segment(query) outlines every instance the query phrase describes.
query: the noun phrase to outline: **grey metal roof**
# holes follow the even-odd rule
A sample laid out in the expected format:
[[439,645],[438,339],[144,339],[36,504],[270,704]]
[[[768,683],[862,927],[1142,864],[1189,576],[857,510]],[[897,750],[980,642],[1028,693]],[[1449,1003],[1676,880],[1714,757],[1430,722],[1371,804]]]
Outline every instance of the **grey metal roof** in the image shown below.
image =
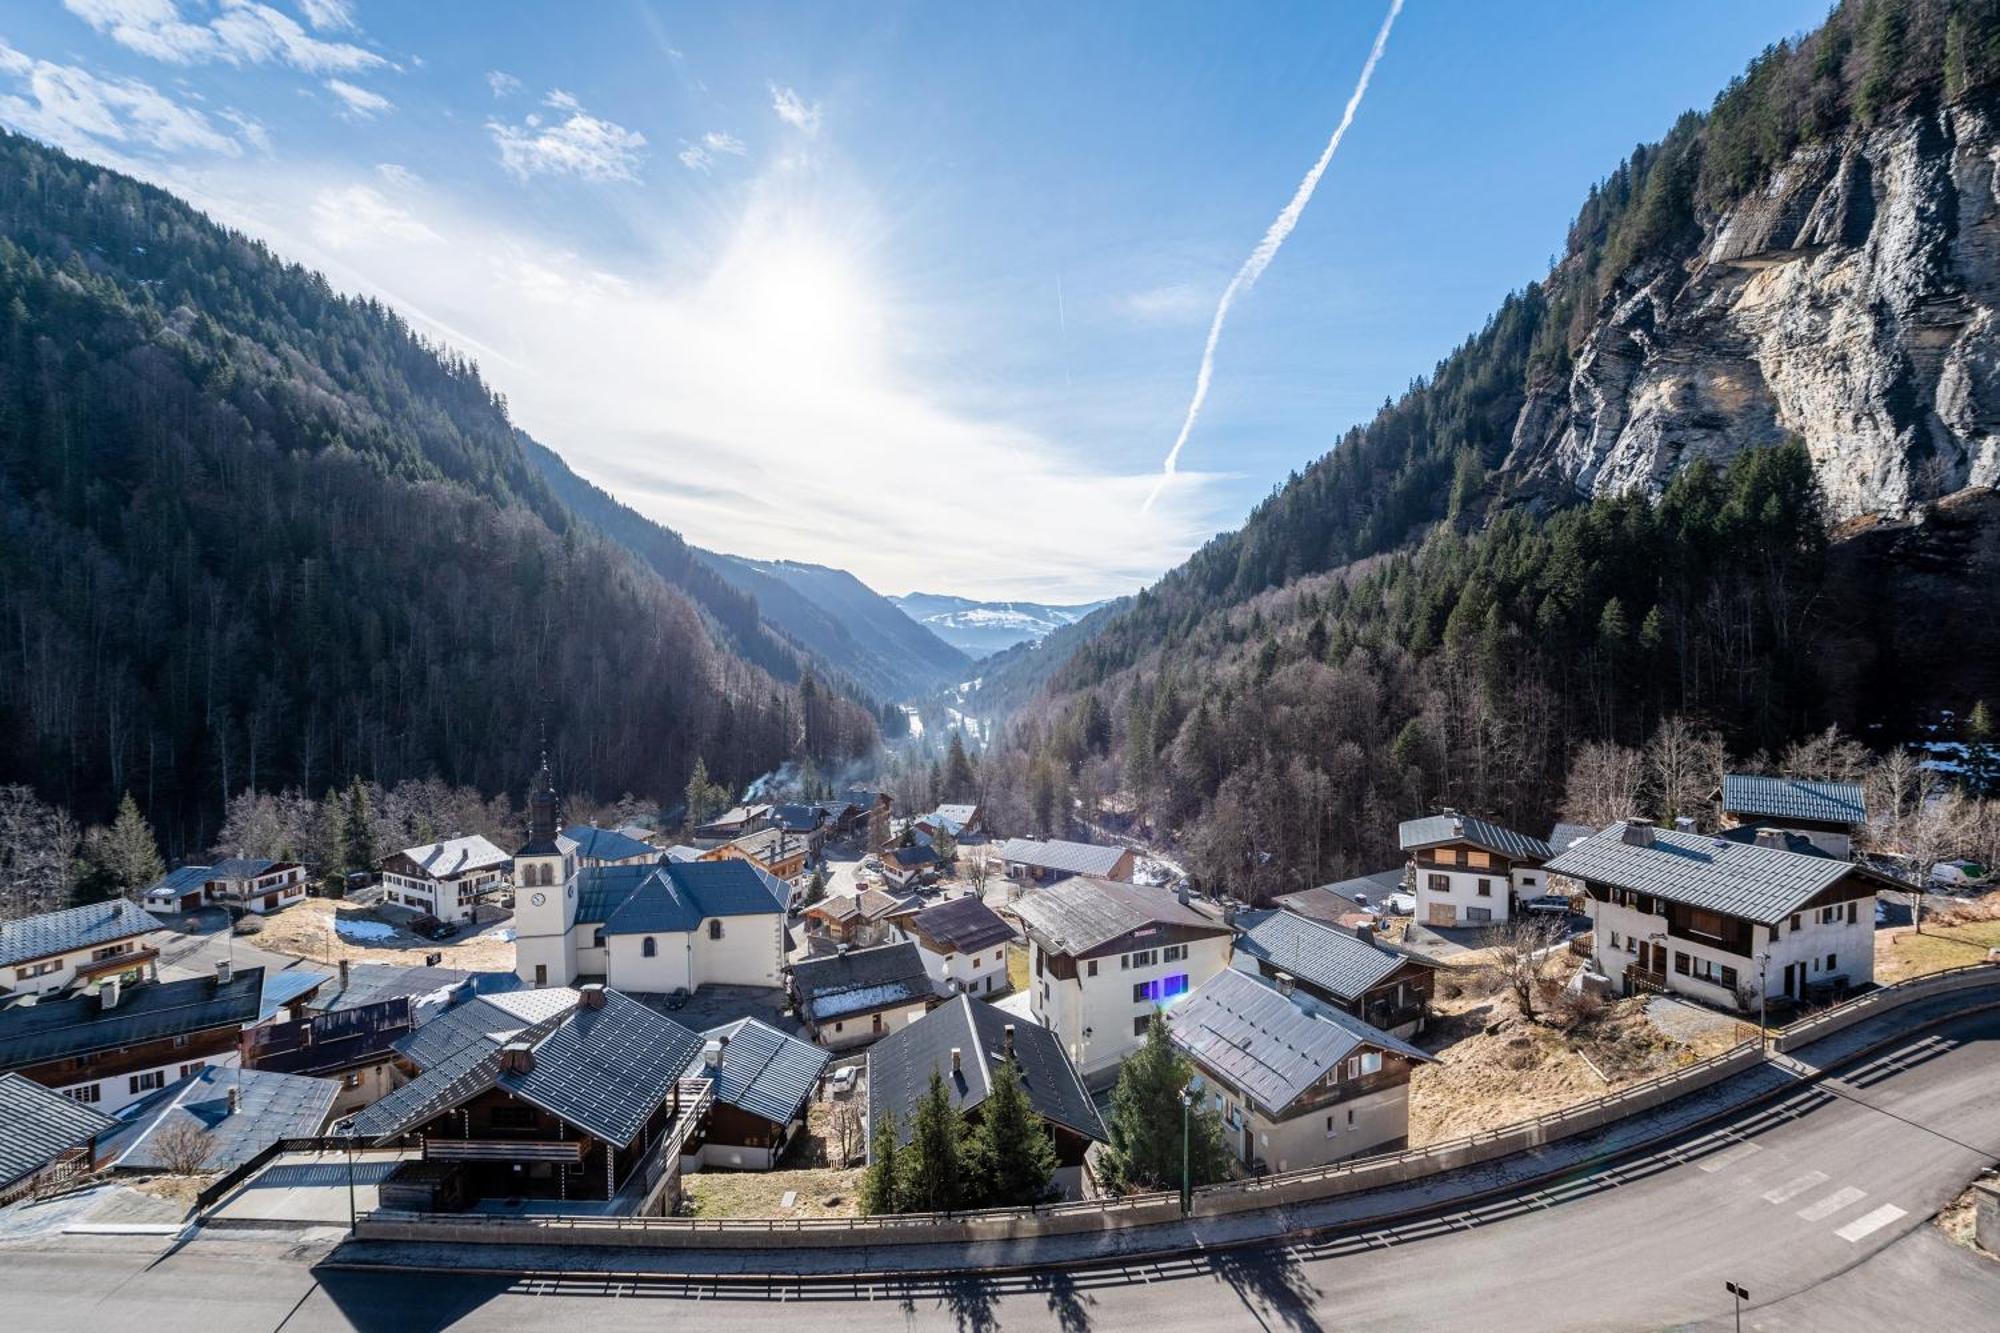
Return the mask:
[[1547,870],[1595,883],[1618,887],[1762,923],[1776,922],[1855,869],[1851,863],[1707,836],[1653,828],[1640,846],[1626,841],[1628,825],[1615,824],[1549,861]]
[[160,930],[161,923],[133,902],[123,899],[63,909],[0,923],[0,966],[9,966]]
[[1217,934],[1230,934],[1229,928],[1178,901],[1174,893],[1166,889],[1084,877],[1077,877],[1030,889],[1014,906],[1028,933],[1037,937],[1051,953],[1080,954],[1146,925],[1175,925]]
[[1361,940],[1349,931],[1282,910],[1243,913],[1236,922],[1242,933],[1235,942],[1236,951],[1268,962],[1273,966],[1345,1000],[1356,999],[1408,960],[1404,954]]
[[928,974],[921,954],[914,942],[902,942],[797,962],[791,965],[791,982],[805,1016],[815,1022],[909,1004],[939,995],[938,986]]
[[257,1022],[264,969],[253,967],[238,970],[227,984],[212,976],[169,982],[149,982],[123,989],[117,1007],[106,1011],[95,994],[85,993],[0,1011],[0,1069],[19,1068],[172,1036]]
[[1408,1043],[1303,993],[1282,994],[1271,984],[1240,971],[1225,968],[1165,1013],[1170,1037],[1204,1067],[1272,1116],[1280,1116],[1307,1090],[1348,1055],[1366,1046],[1419,1062],[1430,1063],[1433,1057]]
[[408,995],[422,1013],[451,1003],[461,991],[489,995],[523,989],[527,984],[513,972],[465,972],[452,969],[357,963],[351,965],[344,985],[338,978],[324,987],[312,1003],[313,1008],[330,1012],[360,1008]]
[[[1015,1058],[1028,1098],[1041,1117],[1097,1141],[1109,1141],[1101,1117],[1054,1032],[968,996],[960,996],[873,1044],[868,1053],[868,1108],[871,1128],[883,1114],[894,1114],[899,1138],[907,1141],[913,1128],[917,1103],[927,1090],[933,1069],[941,1074],[954,1104],[961,1110],[975,1110],[992,1092],[992,1071],[1005,1057],[1005,1029],[1011,1024],[1015,1030]],[[959,1073],[951,1072],[950,1051],[955,1048],[962,1054]]]
[[262,991],[258,1018],[262,1020],[272,1018],[281,1007],[313,992],[333,980],[333,975],[313,968],[295,966],[268,973]]
[[1012,941],[1015,937],[1015,930],[976,894],[967,894],[937,904],[915,914],[909,925],[925,938],[946,947],[947,952],[970,954]]
[[553,987],[465,999],[429,1018],[395,1043],[395,1049],[424,1071],[444,1062],[469,1045],[480,1043],[496,1048],[528,1028],[564,1013],[577,1004],[578,992],[568,987]]
[[148,886],[141,896],[169,896],[176,900],[190,892],[203,888],[213,876],[212,866],[188,865],[172,870]]
[[1455,815],[1437,815],[1402,822],[1399,827],[1399,845],[1405,850],[1463,842],[1515,860],[1546,860],[1552,853],[1550,846],[1544,841],[1475,817]]
[[604,861],[621,861],[633,858],[659,859],[660,851],[649,843],[629,836],[622,831],[610,830],[588,825],[577,825],[562,830],[563,835],[573,842],[580,857]]
[[[319,1136],[341,1088],[334,1080],[264,1070],[208,1067],[169,1085],[119,1114],[119,1128],[105,1139],[101,1151],[117,1168],[158,1171],[171,1165],[161,1154],[163,1138],[175,1125],[189,1125],[206,1134],[213,1149],[203,1169],[224,1171],[243,1164],[280,1139]],[[239,1106],[232,1114],[227,1100],[232,1087],[239,1095]]]
[[210,868],[209,880],[247,880],[259,877],[282,865],[291,864],[266,858],[231,857],[220,861]]
[[462,836],[404,849],[398,854],[410,860],[430,878],[442,879],[472,871],[508,866],[511,862],[511,856],[484,837],[477,834]]
[[928,844],[918,844],[914,846],[889,849],[882,853],[882,859],[894,862],[897,867],[904,870],[912,870],[942,863],[942,858],[934,847]]
[[17,1073],[0,1074],[0,1186],[6,1186],[36,1172],[65,1151],[86,1143],[115,1126],[116,1122],[104,1114],[46,1088]]
[[1723,777],[1722,808],[1728,814],[1777,819],[1790,818],[1853,825],[1865,823],[1867,816],[1865,795],[1861,784],[1758,775],[1730,774]]
[[999,853],[1001,861],[1085,876],[1105,876],[1111,873],[1128,852],[1128,848],[1056,840],[1042,841],[1025,838],[1010,838],[1001,845]]
[[1593,837],[1599,830],[1599,826],[1579,823],[1560,822],[1554,825],[1548,841],[1552,851],[1559,853],[1577,841]]
[[355,1117],[354,1133],[368,1138],[388,1138],[414,1129],[495,1085],[606,1141],[629,1146],[649,1116],[665,1101],[690,1059],[698,1057],[702,1039],[693,1032],[616,991],[605,991],[603,1009],[577,1006],[519,1031],[512,1040],[528,1042],[534,1052],[534,1068],[526,1074],[503,1071],[501,1047],[473,1041]]
[[706,1030],[703,1041],[727,1038],[720,1068],[708,1066],[699,1052],[682,1073],[686,1077],[708,1077],[715,1083],[717,1100],[780,1126],[804,1115],[804,1107],[813,1094],[832,1053],[749,1017]]
[[790,888],[757,865],[739,858],[721,860],[614,866],[586,867],[578,873],[579,907],[577,921],[586,924],[604,924],[606,934],[680,933],[694,930],[707,918],[784,913]]

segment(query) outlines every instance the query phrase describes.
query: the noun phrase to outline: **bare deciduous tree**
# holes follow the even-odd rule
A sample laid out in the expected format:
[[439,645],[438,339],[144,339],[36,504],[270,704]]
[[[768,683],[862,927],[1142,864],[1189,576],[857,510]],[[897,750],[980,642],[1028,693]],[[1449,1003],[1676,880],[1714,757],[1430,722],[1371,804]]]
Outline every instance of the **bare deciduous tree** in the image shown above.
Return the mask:
[[1522,1017],[1531,1020],[1537,1018],[1540,989],[1552,972],[1564,935],[1559,922],[1540,916],[1525,916],[1514,918],[1488,931],[1481,945],[1491,953],[1493,970],[1513,993]]
[[1572,758],[1564,794],[1563,814],[1567,820],[1599,827],[1638,813],[1645,768],[1643,757],[1638,751],[1608,742],[1587,742],[1577,747]]
[[1710,797],[1719,787],[1728,756],[1719,736],[1678,715],[1661,721],[1645,751],[1646,787],[1658,818],[1665,824],[1685,816],[1699,821],[1707,811]]
[[836,1102],[828,1118],[828,1150],[833,1156],[832,1166],[843,1167],[852,1163],[861,1152],[863,1141],[861,1118],[857,1108],[850,1102]]
[[214,1154],[215,1146],[212,1136],[190,1120],[180,1119],[155,1133],[152,1140],[154,1151],[167,1173],[183,1176],[199,1174],[206,1168]]

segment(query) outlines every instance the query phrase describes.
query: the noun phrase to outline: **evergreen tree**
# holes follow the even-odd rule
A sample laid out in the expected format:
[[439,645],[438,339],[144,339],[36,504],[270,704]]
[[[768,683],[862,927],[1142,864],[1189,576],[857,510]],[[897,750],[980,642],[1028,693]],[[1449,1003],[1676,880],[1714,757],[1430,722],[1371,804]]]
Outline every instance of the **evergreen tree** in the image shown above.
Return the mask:
[[885,1110],[875,1125],[869,1155],[869,1163],[862,1181],[860,1207],[863,1215],[884,1215],[898,1211],[899,1174],[901,1153],[894,1114]]
[[727,808],[730,800],[730,791],[711,779],[704,758],[698,756],[685,790],[689,827],[704,823]]
[[1996,750],[1995,723],[1984,699],[1976,702],[1968,717],[1965,728],[1964,774],[1967,784],[1975,794],[1992,794],[2000,783],[2000,750]]
[[342,850],[345,869],[349,871],[372,871],[377,858],[371,797],[367,785],[357,776],[351,784],[346,798],[342,836]]
[[99,844],[96,860],[122,893],[141,888],[160,878],[165,869],[152,827],[140,812],[131,794],[127,793],[122,798],[113,823]]
[[810,906],[824,900],[827,890],[823,867],[816,865],[811,876],[803,901],[804,906]]
[[1053,1139],[1030,1101],[1016,1064],[1008,1059],[994,1071],[991,1092],[979,1108],[980,1121],[969,1136],[966,1155],[972,1168],[968,1173],[980,1184],[979,1203],[988,1207],[1027,1206],[1049,1199],[1057,1160]]
[[963,1199],[964,1136],[963,1118],[947,1091],[943,1075],[934,1067],[927,1090],[917,1104],[910,1141],[898,1157],[897,1211],[910,1212],[949,1211],[960,1206]]
[[[1150,1018],[1143,1046],[1123,1063],[1114,1092],[1108,1129],[1110,1142],[1103,1156],[1104,1179],[1121,1191],[1179,1188],[1183,1159],[1183,1109],[1179,1097],[1194,1075],[1193,1065],[1173,1046],[1162,1017],[1157,1012]],[[1218,1115],[1199,1104],[1186,1119],[1186,1158],[1193,1185],[1218,1181],[1226,1174],[1228,1159]]]
[[942,799],[947,802],[963,802],[972,800],[977,795],[977,776],[973,763],[964,746],[962,732],[955,729],[951,735],[942,778]]

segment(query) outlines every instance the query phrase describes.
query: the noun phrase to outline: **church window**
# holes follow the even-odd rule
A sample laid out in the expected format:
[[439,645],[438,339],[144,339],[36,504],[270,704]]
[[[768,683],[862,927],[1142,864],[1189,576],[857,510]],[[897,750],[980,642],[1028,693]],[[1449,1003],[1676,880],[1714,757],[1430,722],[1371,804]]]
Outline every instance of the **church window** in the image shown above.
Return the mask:
[[657,943],[655,938],[651,936],[643,937],[642,946],[642,956],[650,958],[657,956]]

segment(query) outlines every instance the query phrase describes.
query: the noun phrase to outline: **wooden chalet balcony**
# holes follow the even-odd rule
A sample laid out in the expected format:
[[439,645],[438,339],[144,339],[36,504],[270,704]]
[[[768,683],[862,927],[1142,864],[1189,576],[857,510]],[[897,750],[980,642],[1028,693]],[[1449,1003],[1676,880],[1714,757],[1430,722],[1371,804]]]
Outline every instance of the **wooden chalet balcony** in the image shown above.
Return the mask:
[[1635,992],[1663,992],[1667,989],[1665,972],[1639,966],[1633,963],[1627,965],[1624,974],[1631,989]]
[[425,1158],[436,1161],[493,1161],[524,1162],[539,1161],[575,1164],[583,1161],[585,1145],[581,1140],[565,1141],[486,1139],[446,1139],[432,1138],[425,1141]]

